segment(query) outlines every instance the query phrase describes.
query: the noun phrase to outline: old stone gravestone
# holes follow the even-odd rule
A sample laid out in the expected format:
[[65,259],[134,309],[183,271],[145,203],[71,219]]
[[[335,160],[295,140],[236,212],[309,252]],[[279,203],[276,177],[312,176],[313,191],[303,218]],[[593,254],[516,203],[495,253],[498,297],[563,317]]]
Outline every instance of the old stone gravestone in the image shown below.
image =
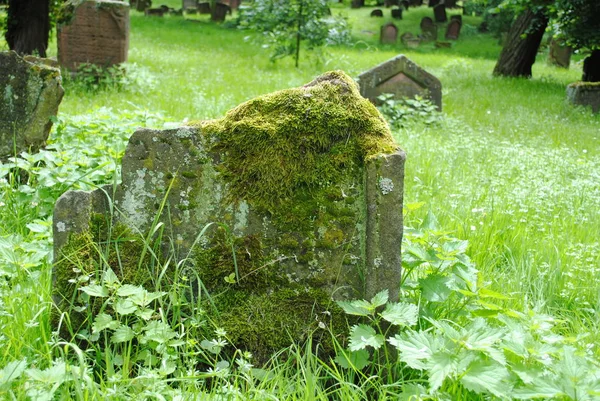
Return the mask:
[[434,7],[438,5],[439,3],[440,5],[440,0],[429,0],[428,5],[430,7]]
[[396,43],[398,34],[398,29],[395,24],[391,23],[387,23],[381,27],[380,40],[381,44],[392,44]]
[[459,21],[462,25],[462,15],[452,15],[450,18],[451,22],[452,20],[456,20]]
[[393,19],[397,19],[401,20],[402,18],[403,10],[400,8],[395,8],[391,10],[391,15]]
[[413,7],[418,7],[423,5],[423,0],[409,0],[410,6]]
[[567,87],[567,98],[572,104],[583,106],[590,106],[593,113],[600,113],[600,84],[582,81],[569,84]]
[[399,0],[385,0],[384,2],[384,6],[390,8],[388,7],[397,6],[399,5]]
[[370,14],[371,17],[383,17],[383,11],[380,9],[374,9]]
[[414,36],[411,32],[406,32],[401,35],[401,41],[406,47],[411,48],[416,48],[418,47],[420,43],[420,39],[419,38]]
[[202,2],[197,4],[197,11],[201,14],[211,14],[211,10],[210,3],[208,2]]
[[401,4],[404,9],[404,10],[408,10],[410,5],[409,1],[407,0],[402,0],[401,3]]
[[457,1],[455,0],[444,0],[443,4],[444,4],[447,9],[456,8],[457,6]]
[[364,6],[365,2],[365,0],[352,0],[351,3],[351,8],[360,8]]
[[572,52],[572,48],[568,46],[562,44],[558,41],[553,38],[550,42],[549,49],[548,59],[548,63],[555,66],[568,69],[570,65],[570,60]]
[[194,8],[194,9],[198,7],[198,0],[182,0],[182,9],[185,10]]
[[226,4],[217,2],[213,6],[212,10],[211,11],[211,20],[214,21],[221,22],[225,21],[226,15],[232,13],[231,8],[231,7]]
[[461,22],[455,19],[452,19],[447,26],[446,35],[445,33],[445,38],[449,40],[458,40],[459,37],[462,24]]
[[59,69],[48,65],[44,60],[29,56],[26,60],[13,51],[0,53],[0,161],[5,161],[9,157],[17,155],[23,151],[34,152],[44,146],[52,124],[51,117],[56,116],[64,91],[61,85],[61,74]]
[[403,55],[399,55],[359,75],[358,79],[361,95],[375,103],[378,96],[385,93],[389,93],[394,94],[398,98],[402,97],[413,98],[418,95],[430,99],[437,107],[441,112],[442,106],[441,95],[441,82],[434,76],[423,69]]
[[447,19],[446,6],[443,4],[438,4],[433,8],[434,14],[435,22],[440,23],[442,23],[447,22],[448,18]]
[[423,17],[420,24],[421,32],[421,36],[424,41],[433,41],[437,40],[437,26],[430,17]]
[[129,6],[126,2],[107,0],[99,0],[95,1],[85,1],[75,8],[73,16],[70,22],[58,26],[58,60],[60,65],[75,72],[81,63],[90,63],[102,66],[109,66],[127,61],[129,42]]
[[[131,136],[122,163],[122,182],[115,190],[69,191],[58,199],[54,213],[54,244],[53,299],[61,312],[80,305],[76,286],[77,274],[97,274],[94,251],[101,241],[105,260],[121,281],[151,287],[160,274],[166,280],[199,287],[198,278],[211,296],[208,312],[215,306],[220,313],[210,318],[226,332],[235,346],[251,351],[258,361],[265,361],[272,352],[312,334],[322,320],[346,331],[344,316],[332,299],[368,298],[387,288],[391,299],[398,299],[401,268],[402,210],[404,153],[395,145],[387,124],[371,102],[361,97],[355,82],[342,71],[326,73],[303,87],[276,92],[251,100],[228,112],[223,119],[200,122],[176,129],[164,130],[140,129]],[[138,263],[145,245],[137,237],[150,238],[157,223],[165,225],[156,253],[162,248],[163,258],[175,261],[165,273],[149,271],[148,263]],[[77,329],[78,313],[71,311],[71,322]],[[213,222],[225,223],[229,229],[206,225]]]

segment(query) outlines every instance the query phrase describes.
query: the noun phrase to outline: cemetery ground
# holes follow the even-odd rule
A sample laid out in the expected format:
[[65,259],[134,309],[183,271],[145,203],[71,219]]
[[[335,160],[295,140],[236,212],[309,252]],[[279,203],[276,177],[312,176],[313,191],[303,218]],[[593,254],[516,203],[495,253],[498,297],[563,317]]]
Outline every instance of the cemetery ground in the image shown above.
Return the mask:
[[[598,399],[600,392],[600,319],[600,115],[565,102],[565,87],[581,77],[581,64],[574,63],[568,71],[545,65],[545,54],[539,54],[531,80],[492,78],[491,73],[500,50],[497,39],[477,32],[478,18],[464,16],[460,39],[449,48],[436,49],[432,42],[415,49],[378,44],[379,25],[392,20],[386,8],[384,18],[369,18],[370,9],[333,9],[350,16],[355,44],[349,47],[331,47],[320,53],[304,53],[298,70],[288,58],[272,63],[252,33],[210,23],[200,15],[194,23],[175,16],[152,19],[132,10],[131,42],[126,73],[106,76],[100,81],[64,77],[66,93],[46,151],[24,155],[0,167],[0,327],[0,392],[5,399],[286,399],[309,400],[440,399],[461,400],[506,399]],[[216,118],[247,99],[280,89],[299,86],[325,71],[341,69],[353,77],[400,52],[440,79],[443,86],[443,113],[437,113],[423,101],[384,110],[391,121],[394,138],[407,154],[404,203],[405,222],[403,302],[419,306],[419,318],[408,318],[399,335],[387,331],[390,346],[381,346],[382,337],[363,321],[362,332],[348,343],[355,352],[335,361],[317,359],[314,344],[298,344],[280,352],[268,365],[251,367],[252,359],[227,343],[227,334],[217,332],[200,347],[201,338],[191,338],[194,329],[169,315],[177,289],[156,288],[169,294],[158,299],[154,313],[170,325],[153,333],[147,330],[126,341],[106,337],[109,348],[84,347],[57,337],[51,327],[51,215],[56,198],[69,189],[88,189],[115,182],[128,137],[140,126],[159,128],[177,126],[186,121]],[[419,20],[431,11],[424,7],[405,12],[398,31],[418,33]],[[369,315],[375,306],[363,304],[362,314]],[[468,290],[455,283],[470,278]],[[374,315],[373,329],[381,330]],[[363,348],[372,355],[367,363]]]

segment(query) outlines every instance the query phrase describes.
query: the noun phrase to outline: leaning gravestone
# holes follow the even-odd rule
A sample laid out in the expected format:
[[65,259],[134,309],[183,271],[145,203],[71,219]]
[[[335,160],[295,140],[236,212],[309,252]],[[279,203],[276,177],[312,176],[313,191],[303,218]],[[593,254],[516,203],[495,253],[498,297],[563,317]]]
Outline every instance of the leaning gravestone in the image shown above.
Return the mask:
[[453,19],[449,22],[446,32],[445,37],[445,38],[449,40],[458,40],[459,37],[462,24],[459,20]]
[[374,102],[376,101],[378,96],[385,93],[390,93],[399,98],[402,97],[413,98],[418,95],[428,98],[437,106],[438,110],[442,110],[441,93],[441,82],[434,76],[423,69],[403,55],[399,55],[361,74],[358,78],[361,95]]
[[75,8],[71,21],[58,26],[58,60],[60,65],[75,72],[81,63],[90,63],[102,66],[109,66],[127,61],[129,42],[129,6],[126,2],[107,0],[98,0],[96,1],[85,1]]
[[424,41],[433,41],[437,40],[438,33],[437,32],[437,26],[430,17],[423,17],[420,24],[421,32],[421,36]]
[[568,46],[562,44],[558,41],[552,38],[550,42],[548,58],[548,63],[555,66],[568,69],[570,65],[570,60],[572,52],[572,47]]
[[447,22],[448,18],[447,19],[446,6],[443,4],[438,4],[433,8],[434,14],[435,22],[440,23],[442,23]]
[[388,24],[384,24],[381,28],[380,38],[380,42],[383,44],[392,44],[396,43],[398,35],[398,29],[395,24],[391,23],[386,23]]
[[[276,92],[249,101],[228,112],[224,118],[168,130],[140,129],[131,136],[122,163],[122,183],[115,190],[69,191],[58,199],[54,213],[54,246],[53,297],[60,311],[70,311],[72,295],[76,295],[74,265],[93,270],[97,242],[112,242],[107,225],[113,225],[114,243],[123,247],[120,253],[107,251],[105,258],[122,281],[128,278],[132,284],[151,285],[147,265],[128,255],[135,254],[135,232],[148,236],[159,221],[163,225],[162,250],[177,262],[178,270],[189,281],[198,277],[221,315],[212,316],[218,326],[224,328],[235,345],[251,351],[259,361],[289,343],[290,338],[303,341],[329,313],[334,324],[344,318],[331,299],[368,298],[387,288],[392,299],[398,299],[401,270],[402,213],[404,154],[394,142],[386,122],[371,102],[361,97],[354,81],[340,70],[324,74],[303,87]],[[165,273],[163,280],[184,280],[173,269]],[[228,231],[215,226],[200,234],[211,221],[227,224]],[[77,327],[77,313],[71,312],[71,322]]]
[[61,74],[59,69],[48,65],[44,60],[31,57],[24,59],[14,52],[0,52],[0,109],[0,161],[4,161],[9,157],[14,156],[24,151],[34,152],[44,146],[52,124],[51,117],[56,116],[64,91],[61,85]]

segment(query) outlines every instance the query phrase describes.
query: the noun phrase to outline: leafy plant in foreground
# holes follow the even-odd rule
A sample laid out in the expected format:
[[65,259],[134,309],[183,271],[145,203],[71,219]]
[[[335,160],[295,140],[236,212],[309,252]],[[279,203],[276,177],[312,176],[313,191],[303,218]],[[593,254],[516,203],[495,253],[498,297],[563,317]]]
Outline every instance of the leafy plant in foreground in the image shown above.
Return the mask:
[[442,115],[434,104],[430,100],[417,96],[413,99],[405,98],[396,99],[393,94],[384,93],[377,98],[380,104],[378,107],[380,111],[386,118],[392,128],[396,129],[405,128],[413,123],[418,122],[428,125],[433,125],[441,121]]

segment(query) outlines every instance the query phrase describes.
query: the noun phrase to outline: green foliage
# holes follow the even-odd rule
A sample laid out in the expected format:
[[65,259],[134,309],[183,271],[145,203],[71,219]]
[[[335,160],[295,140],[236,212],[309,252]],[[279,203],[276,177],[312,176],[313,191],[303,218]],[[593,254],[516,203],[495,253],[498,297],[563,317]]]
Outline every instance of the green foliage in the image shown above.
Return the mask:
[[600,2],[593,0],[555,0],[551,7],[551,11],[553,15],[553,26],[558,36],[564,38],[568,44],[578,49],[600,49],[600,22],[598,18],[600,14]]
[[342,18],[332,16],[326,0],[255,0],[247,6],[242,6],[238,22],[240,28],[246,28],[263,33],[266,46],[272,49],[271,60],[294,55],[297,68],[299,62],[300,46],[304,40],[309,49],[319,48],[325,45],[333,45],[348,44],[350,39],[348,23]]
[[395,99],[393,94],[383,94],[377,97],[379,104],[378,109],[386,118],[391,127],[395,129],[406,128],[416,123],[428,125],[433,125],[442,120],[442,115],[431,101],[418,96],[413,99],[405,98]]
[[125,91],[133,93],[141,93],[144,91],[151,90],[155,84],[155,80],[151,74],[144,68],[140,67],[136,64],[123,63],[106,67],[88,63],[81,63],[78,67],[77,72],[71,75],[67,70],[63,71],[64,85],[67,92],[73,91],[80,92],[96,93],[100,91],[113,91],[120,92]]

